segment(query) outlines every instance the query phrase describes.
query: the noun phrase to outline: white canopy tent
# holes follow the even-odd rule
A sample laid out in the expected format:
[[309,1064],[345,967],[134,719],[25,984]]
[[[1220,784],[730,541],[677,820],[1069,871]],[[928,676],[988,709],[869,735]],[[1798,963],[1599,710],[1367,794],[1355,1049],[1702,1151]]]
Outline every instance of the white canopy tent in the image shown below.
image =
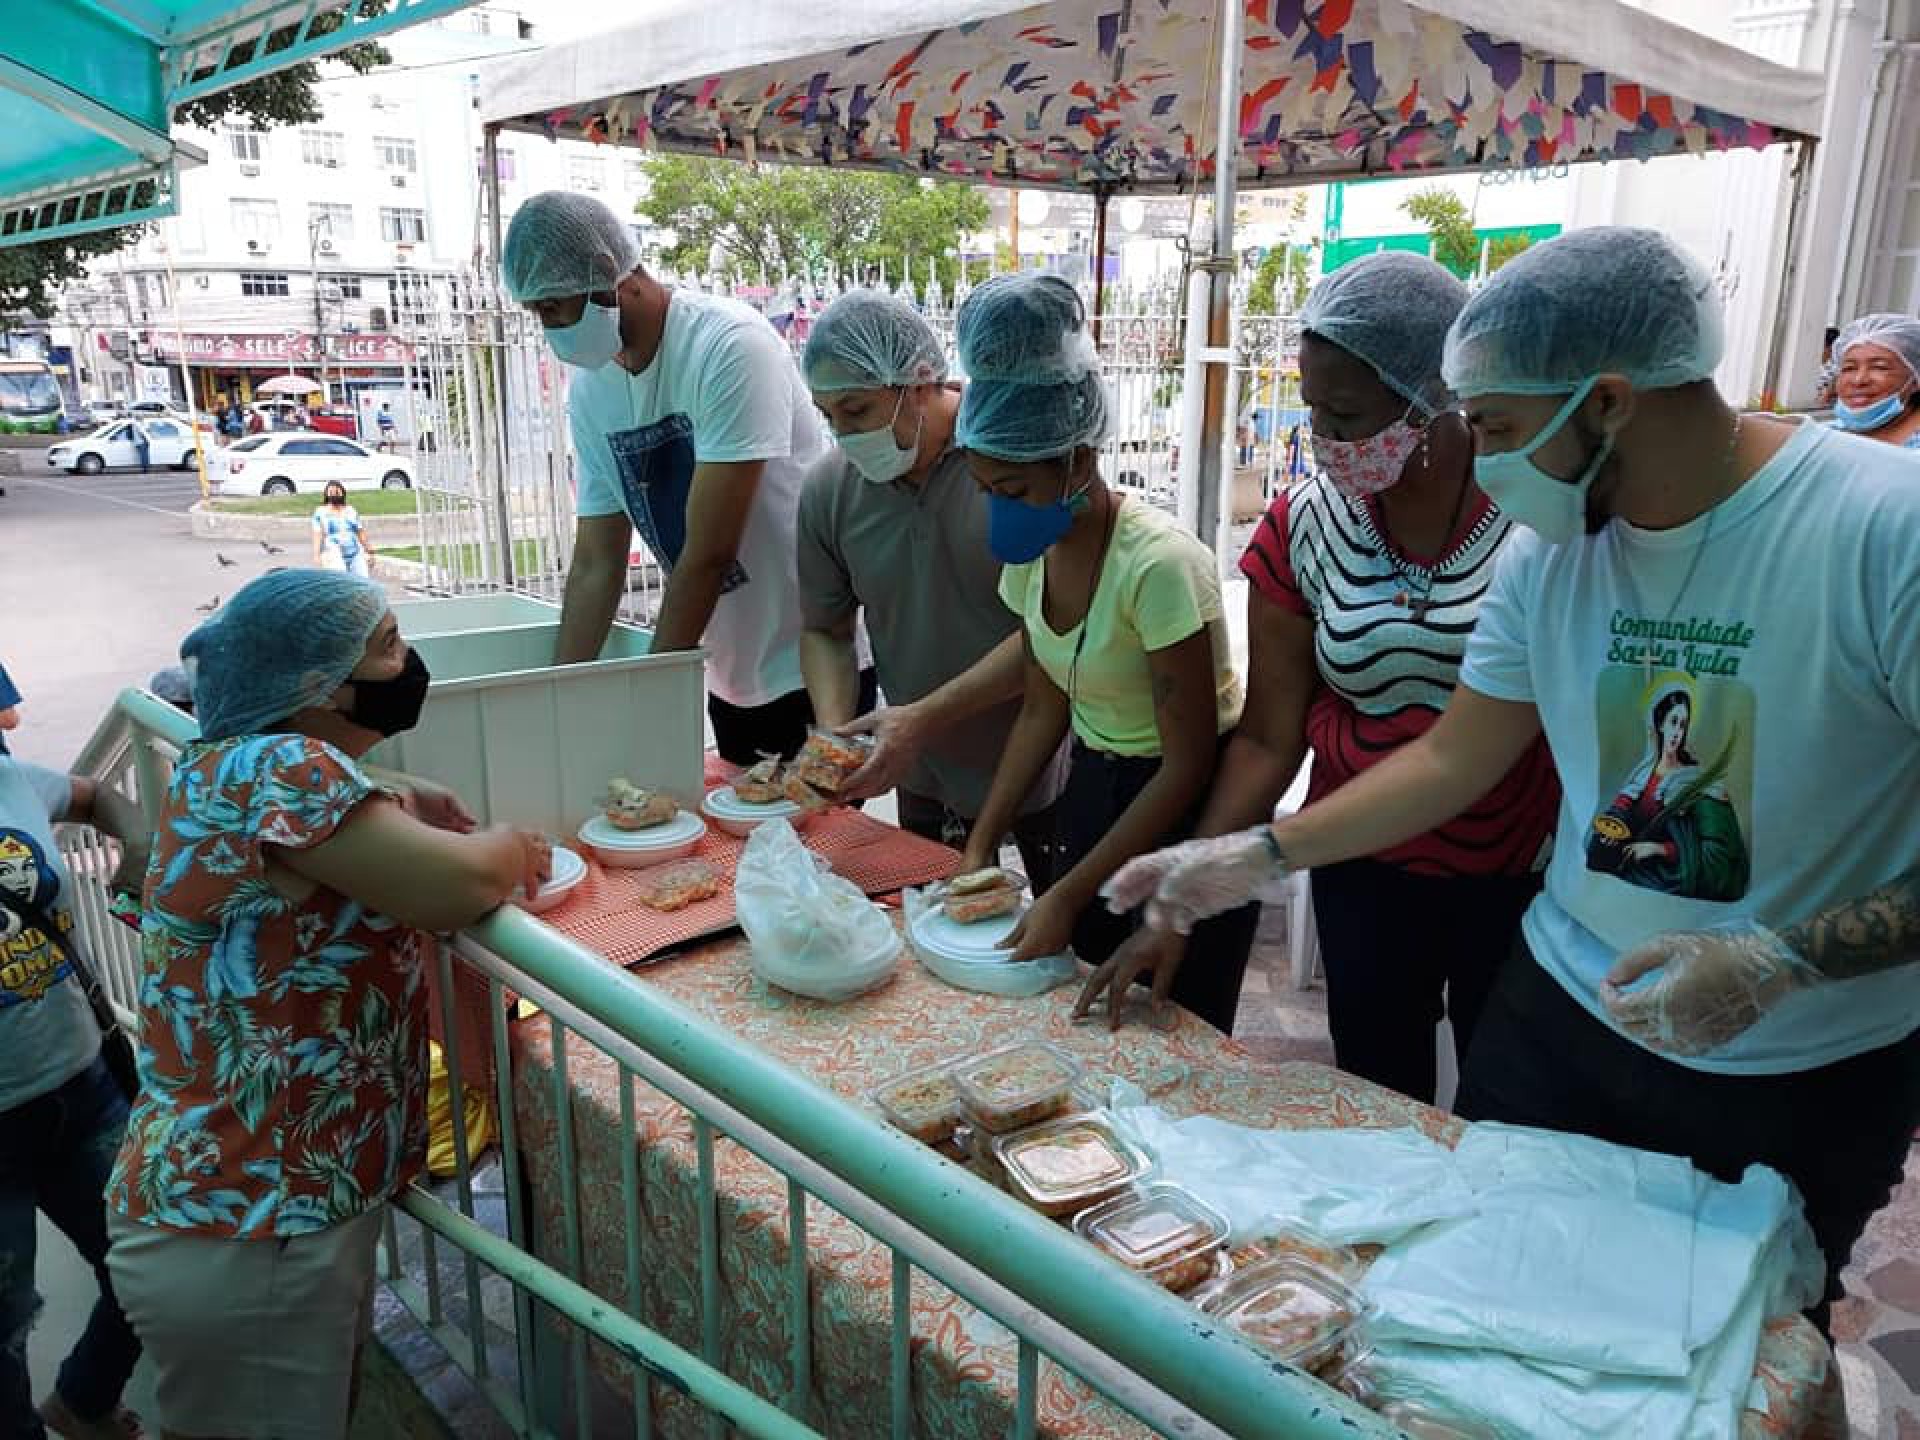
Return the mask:
[[1199,534],[1217,534],[1226,437],[1235,189],[1357,177],[1691,154],[1813,140],[1820,120],[1823,76],[1786,68],[1614,0],[1218,0],[1063,0],[1037,5],[997,0],[937,0],[908,7],[869,0],[758,9],[751,22],[711,0],[690,0],[653,21],[498,64],[481,75],[480,110],[490,140],[500,129],[744,160],[849,165],[992,183],[1116,194],[1185,192],[1210,185],[1215,199],[1211,244],[1199,237],[1190,303],[1182,493]]

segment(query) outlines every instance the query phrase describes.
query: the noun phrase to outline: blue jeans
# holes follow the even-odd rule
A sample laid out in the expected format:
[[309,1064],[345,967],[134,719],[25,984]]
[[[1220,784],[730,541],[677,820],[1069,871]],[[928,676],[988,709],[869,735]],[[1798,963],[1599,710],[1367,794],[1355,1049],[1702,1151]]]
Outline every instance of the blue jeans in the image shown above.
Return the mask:
[[109,1243],[103,1195],[128,1117],[128,1104],[101,1060],[62,1085],[0,1115],[0,1440],[42,1440],[46,1433],[36,1413],[27,1363],[27,1337],[42,1303],[34,1285],[37,1210],[44,1211],[93,1268],[101,1290],[82,1335],[58,1371],[57,1390],[69,1407],[84,1419],[100,1418],[115,1410],[140,1353],[140,1344],[113,1294],[105,1263]]

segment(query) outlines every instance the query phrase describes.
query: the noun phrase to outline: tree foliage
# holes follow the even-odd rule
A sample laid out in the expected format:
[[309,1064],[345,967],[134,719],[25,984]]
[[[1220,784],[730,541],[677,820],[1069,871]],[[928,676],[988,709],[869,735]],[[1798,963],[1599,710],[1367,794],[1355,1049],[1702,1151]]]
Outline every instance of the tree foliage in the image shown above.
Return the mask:
[[674,241],[662,257],[672,268],[686,272],[705,272],[716,246],[731,268],[748,273],[833,272],[863,279],[877,266],[895,280],[910,263],[915,282],[923,282],[930,259],[943,287],[951,288],[959,274],[960,237],[985,227],[991,212],[981,191],[955,182],[924,183],[913,176],[826,167],[775,165],[754,167],[727,160],[657,155],[648,162],[649,196],[636,208],[653,225],[673,231]]
[[[27,312],[44,318],[53,312],[60,289],[85,278],[88,261],[132,245],[143,227],[133,225],[61,239],[0,249],[0,314]],[[323,114],[312,89],[321,78],[318,62],[308,62],[190,102],[175,113],[174,121],[209,128],[231,118],[260,128],[311,123]],[[383,46],[371,42],[348,46],[330,57],[361,74],[391,59]],[[273,31],[263,43],[268,54],[287,49],[297,37],[297,26]],[[309,34],[331,34],[344,23],[345,10],[315,16]],[[368,15],[386,11],[391,0],[359,0],[358,10]],[[252,46],[236,46],[229,64],[241,64],[252,58]]]
[[[1434,260],[1462,278],[1476,274],[1480,263],[1481,239],[1467,205],[1453,192],[1439,186],[1423,189],[1402,203],[1401,208],[1428,230],[1434,241]],[[1529,247],[1532,238],[1522,233],[1493,238],[1488,242],[1488,272],[1495,271]]]
[[1295,247],[1283,244],[1271,247],[1266,251],[1249,284],[1246,306],[1247,314],[1266,315],[1297,312],[1304,302],[1309,286],[1310,258],[1298,252],[1290,262],[1289,251]]

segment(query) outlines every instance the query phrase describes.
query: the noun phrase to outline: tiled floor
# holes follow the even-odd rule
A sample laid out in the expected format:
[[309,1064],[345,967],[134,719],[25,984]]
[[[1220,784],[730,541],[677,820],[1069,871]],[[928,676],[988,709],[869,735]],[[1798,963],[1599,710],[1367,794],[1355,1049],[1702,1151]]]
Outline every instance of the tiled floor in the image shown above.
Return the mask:
[[[1850,1421],[1857,1440],[1920,1440],[1920,1144],[1909,1155],[1905,1182],[1870,1224],[1844,1277],[1849,1293],[1835,1308],[1833,1322]],[[1308,1060],[1332,1064],[1332,1048],[1326,1032],[1324,987],[1293,989],[1283,929],[1275,916],[1264,925],[1251,962],[1236,1025],[1236,1037],[1262,1058],[1276,1062]]]

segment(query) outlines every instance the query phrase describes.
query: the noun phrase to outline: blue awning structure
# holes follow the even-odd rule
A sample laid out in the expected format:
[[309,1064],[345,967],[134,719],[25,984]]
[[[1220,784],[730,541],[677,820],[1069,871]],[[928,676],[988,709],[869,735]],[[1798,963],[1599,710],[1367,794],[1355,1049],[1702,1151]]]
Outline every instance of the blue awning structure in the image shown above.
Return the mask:
[[17,0],[0,8],[0,246],[50,240],[175,214],[177,168],[195,157],[170,135],[171,116],[178,106],[412,25],[466,8],[473,0],[180,0]]

